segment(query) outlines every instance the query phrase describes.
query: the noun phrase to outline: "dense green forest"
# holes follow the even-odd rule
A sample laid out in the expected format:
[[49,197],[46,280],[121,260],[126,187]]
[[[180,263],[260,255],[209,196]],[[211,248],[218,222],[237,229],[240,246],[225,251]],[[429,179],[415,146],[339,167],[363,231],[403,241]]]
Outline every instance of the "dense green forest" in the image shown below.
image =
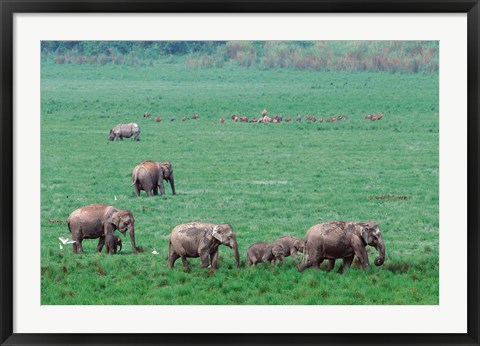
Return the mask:
[[406,72],[438,72],[439,52],[438,41],[42,41],[42,61],[58,64],[68,64],[150,66],[160,62],[175,63],[183,61],[188,68],[221,68],[227,63],[233,63],[246,68],[262,69],[287,68],[301,70],[333,71]]

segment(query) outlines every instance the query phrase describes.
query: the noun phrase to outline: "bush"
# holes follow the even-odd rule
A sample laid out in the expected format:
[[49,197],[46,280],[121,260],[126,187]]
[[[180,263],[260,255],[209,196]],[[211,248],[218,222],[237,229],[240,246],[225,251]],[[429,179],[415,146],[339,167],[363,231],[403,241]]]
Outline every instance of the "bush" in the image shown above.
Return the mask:
[[94,64],[103,65],[107,64],[146,65],[152,66],[154,61],[164,59],[171,62],[178,56],[187,56],[186,65],[190,68],[204,68],[223,67],[226,60],[247,68],[269,69],[288,68],[301,70],[332,71],[366,71],[377,72],[381,71],[400,72],[437,72],[439,67],[439,49],[437,41],[227,41],[161,41],[157,42],[115,41],[42,41],[42,60],[54,60],[56,64]]

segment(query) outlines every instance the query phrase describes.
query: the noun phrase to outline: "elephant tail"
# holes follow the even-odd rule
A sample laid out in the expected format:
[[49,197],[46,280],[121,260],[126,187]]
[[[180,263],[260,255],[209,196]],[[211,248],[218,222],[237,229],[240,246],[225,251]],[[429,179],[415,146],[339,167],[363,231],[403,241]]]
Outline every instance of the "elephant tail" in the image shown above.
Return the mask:
[[138,175],[138,169],[136,166],[135,168],[132,175],[132,182],[131,186],[135,185],[136,181],[137,182],[138,177],[137,173]]
[[169,236],[168,247],[167,260],[169,260],[169,258],[171,251],[172,246],[171,241]]
[[70,218],[70,216],[67,220],[67,225],[70,233],[71,233]]

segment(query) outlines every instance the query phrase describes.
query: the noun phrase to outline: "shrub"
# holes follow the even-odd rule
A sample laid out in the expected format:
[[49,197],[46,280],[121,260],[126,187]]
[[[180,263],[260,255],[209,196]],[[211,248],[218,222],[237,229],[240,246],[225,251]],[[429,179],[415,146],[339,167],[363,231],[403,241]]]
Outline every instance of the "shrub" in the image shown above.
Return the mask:
[[186,56],[186,65],[190,68],[204,68],[223,67],[226,60],[247,68],[271,69],[278,68],[287,68],[303,70],[353,71],[428,72],[437,72],[439,67],[439,49],[437,41],[227,41],[161,41],[157,42],[103,41],[42,41],[42,60],[52,60],[57,64],[116,64],[152,66],[154,62],[162,59],[172,62],[176,56]]

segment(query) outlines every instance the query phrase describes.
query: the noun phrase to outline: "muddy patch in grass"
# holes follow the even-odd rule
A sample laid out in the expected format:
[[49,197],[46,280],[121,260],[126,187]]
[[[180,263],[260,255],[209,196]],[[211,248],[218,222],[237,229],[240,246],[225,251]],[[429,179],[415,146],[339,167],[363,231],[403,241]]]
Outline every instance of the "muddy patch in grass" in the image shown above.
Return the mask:
[[286,181],[252,181],[252,184],[261,185],[285,185],[289,183]]
[[388,195],[381,195],[373,196],[369,196],[368,199],[383,200],[407,200],[412,198],[410,196],[396,195],[386,194]]

